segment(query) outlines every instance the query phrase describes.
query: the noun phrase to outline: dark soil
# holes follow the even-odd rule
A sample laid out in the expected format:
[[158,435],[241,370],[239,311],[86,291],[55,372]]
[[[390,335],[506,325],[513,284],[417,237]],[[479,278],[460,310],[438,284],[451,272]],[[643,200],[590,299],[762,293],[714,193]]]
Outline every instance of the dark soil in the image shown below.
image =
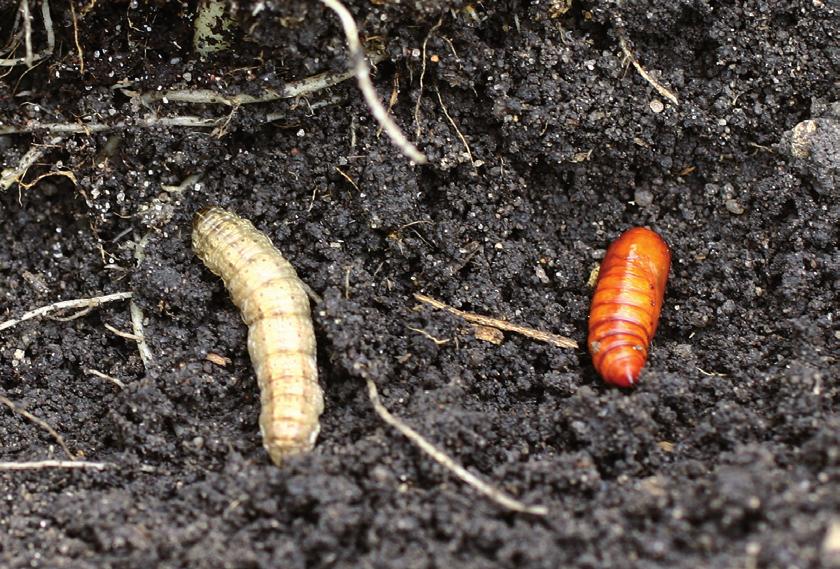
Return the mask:
[[[69,2],[52,1],[56,50],[37,67],[0,67],[0,126],[47,122],[127,124],[113,131],[59,135],[41,130],[1,136],[2,168],[14,167],[33,145],[48,145],[22,181],[65,170],[76,178],[54,175],[0,192],[0,321],[59,300],[133,290],[155,360],[145,371],[135,343],[104,328],[132,329],[127,302],[111,303],[69,323],[40,317],[0,333],[0,393],[54,427],[76,454],[115,466],[103,471],[61,469],[0,473],[0,567],[21,567],[512,567],[807,568],[836,566],[826,532],[840,517],[840,82],[840,5],[834,0],[600,0],[575,0],[567,12],[561,0],[348,2],[364,34],[387,48],[374,80],[397,121],[431,161],[415,167],[379,133],[353,81],[303,99],[238,107],[157,102],[145,106],[129,93],[188,87],[247,94],[348,65],[342,29],[317,1],[240,2],[230,50],[203,62],[191,53],[193,2],[91,2],[73,0],[85,67],[81,74]],[[219,281],[190,251],[190,217],[208,203],[229,207],[264,229],[324,301],[313,310],[327,406],[316,450],[277,469],[266,459],[257,425],[259,396],[245,345],[246,330]],[[584,350],[564,350],[509,334],[500,346],[476,339],[464,321],[417,304],[411,294],[421,291],[456,306],[585,340],[590,274],[612,239],[634,224],[656,228],[672,247],[673,263],[661,324],[640,386],[627,392],[602,384]],[[362,372],[376,380],[386,405],[471,470],[529,504],[546,504],[552,513],[543,519],[505,511],[464,485],[377,418],[366,396]],[[0,406],[0,461],[67,458],[46,430]],[[147,127],[140,119],[181,115],[225,118],[223,128]],[[647,70],[680,97],[675,107],[642,78],[621,52],[621,35]],[[12,36],[18,0],[0,0],[0,41]],[[31,0],[34,52],[46,46],[39,0]],[[164,190],[197,173],[202,179],[179,193]],[[84,371],[91,368],[124,381],[124,390]],[[146,236],[145,257],[137,267],[134,247]],[[206,360],[209,352],[231,359],[225,367]],[[440,102],[469,144],[472,161]],[[439,345],[413,328],[450,342]]]

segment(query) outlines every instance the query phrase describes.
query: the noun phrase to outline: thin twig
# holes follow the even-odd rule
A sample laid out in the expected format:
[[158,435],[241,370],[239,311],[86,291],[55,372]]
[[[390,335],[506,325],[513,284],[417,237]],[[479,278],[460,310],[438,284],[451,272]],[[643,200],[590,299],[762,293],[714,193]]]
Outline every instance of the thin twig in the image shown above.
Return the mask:
[[441,95],[439,89],[436,88],[435,91],[444,114],[456,132],[465,148],[470,161],[475,171],[476,165],[468,143],[465,137],[460,130],[457,125],[449,114]]
[[424,80],[426,69],[426,62],[427,44],[429,39],[436,30],[441,26],[443,19],[442,15],[428,33],[425,38],[422,45],[422,54],[421,73],[419,79],[419,91],[415,107],[414,115],[416,130],[416,138],[420,138],[421,133],[420,116],[420,110],[424,87]]
[[85,66],[84,59],[84,53],[79,40],[78,20],[75,9],[75,4],[74,0],[70,0],[69,4],[70,4],[71,17],[73,26],[74,40],[79,59],[79,71],[80,75],[83,75]]
[[144,314],[138,305],[132,299],[129,303],[132,325],[133,334],[132,335],[138,346],[140,357],[145,369],[149,369],[154,360],[153,354],[146,341],[143,324]]
[[47,36],[47,42],[48,46],[45,52],[38,56],[40,60],[52,54],[55,46],[55,37],[50,10],[49,1],[47,0],[42,0],[42,15]]
[[82,461],[44,460],[40,461],[22,462],[0,462],[0,471],[17,471],[28,470],[59,469],[87,469],[102,470],[115,466],[109,463]]
[[131,292],[121,292],[97,297],[77,299],[62,301],[32,310],[15,319],[8,320],[4,322],[0,323],[0,331],[8,329],[22,322],[60,310],[69,309],[75,309],[89,307],[97,307],[109,302],[129,299],[133,296]]
[[[140,356],[144,369],[148,370],[155,358],[146,341],[144,326],[144,315],[141,308],[131,298],[129,305],[134,338],[137,343]],[[134,251],[134,256],[137,268],[141,265],[145,259],[145,249],[152,233],[148,233],[137,242]]]
[[[266,103],[282,99],[288,99],[306,96],[339,84],[355,76],[355,69],[340,73],[322,73],[296,81],[288,82],[279,90],[268,89],[257,95],[240,94],[229,96],[207,89],[189,89],[135,93],[145,103],[164,100],[169,103],[214,104],[222,104],[233,107],[242,105]],[[384,53],[375,53],[370,55],[371,60],[374,64],[382,61],[386,58]],[[131,95],[130,90],[123,90]]]
[[364,377],[367,383],[369,398],[375,411],[384,422],[394,428],[407,438],[435,461],[461,479],[462,481],[504,508],[517,512],[543,516],[548,514],[548,509],[543,505],[529,506],[510,496],[499,489],[492,486],[471,473],[444,452],[436,447],[419,433],[399,418],[390,413],[380,400],[375,383],[370,378]]
[[[61,142],[61,137],[56,137],[50,141],[48,145],[33,145],[21,158],[16,166],[7,168],[0,171],[0,190],[6,190],[16,183],[21,183],[21,181],[30,167],[42,157],[46,151],[47,146],[55,145]],[[4,127],[0,127],[0,135],[5,134]]]
[[[395,104],[397,103],[399,95],[399,84],[400,76],[399,72],[396,72],[393,77],[391,95],[390,95],[386,112],[390,115],[391,112]],[[376,136],[378,139],[382,132],[382,125],[377,129]],[[351,147],[355,145],[352,143]]]
[[[163,99],[169,102],[178,102],[202,104],[224,104],[232,106],[268,102],[283,98],[292,98],[309,94],[331,87],[354,76],[353,71],[339,74],[324,73],[286,84],[281,91],[267,91],[258,96],[245,95],[225,96],[210,90],[181,90],[141,93],[124,92],[137,96],[147,103]],[[210,118],[187,115],[185,116],[150,116],[143,119],[110,123],[47,123],[36,121],[30,121],[20,125],[0,125],[0,135],[28,132],[44,131],[56,134],[97,133],[134,127],[139,128],[170,127],[205,128],[217,128],[229,120],[229,116],[224,117]],[[265,122],[270,123],[286,117],[285,113],[276,112],[265,115]],[[3,170],[2,183],[6,183],[7,172],[11,176],[21,168]],[[384,60],[384,54],[377,53],[371,56],[373,62]],[[5,187],[9,188],[17,179],[13,177]],[[314,103],[309,107],[313,109],[321,105]],[[327,100],[326,104],[336,102]],[[39,159],[39,154],[32,161]]]
[[4,169],[0,173],[0,189],[5,190],[21,180],[31,166],[42,157],[45,151],[43,146],[32,146],[28,152],[22,157],[16,166]]
[[696,369],[702,374],[706,376],[715,377],[727,377],[727,374],[722,373],[718,372],[708,372],[696,366]]
[[447,344],[452,340],[446,339],[442,340],[434,336],[428,332],[422,329],[409,326],[406,326],[407,329],[422,335],[431,341],[438,346]]
[[20,10],[22,14],[24,29],[25,55],[24,61],[28,67],[31,67],[33,62],[32,37],[32,17],[29,5],[28,0],[21,0]]
[[112,383],[121,389],[125,389],[125,383],[120,380],[119,379],[103,373],[97,370],[90,368],[83,370],[88,374],[110,382]]
[[39,175],[33,180],[30,182],[25,182],[22,180],[17,181],[21,187],[25,189],[29,189],[35,186],[43,179],[50,177],[55,177],[59,176],[68,178],[74,185],[78,185],[78,181],[74,173],[68,170],[56,170],[43,173]]
[[78,311],[66,317],[54,316],[48,316],[48,318],[60,322],[69,322],[85,316],[91,312],[94,308],[89,306]]
[[[132,128],[176,127],[195,128],[217,128],[229,120],[229,116],[210,118],[187,115],[185,116],[172,116],[160,117],[154,116],[135,121],[119,121],[112,123],[44,123],[36,121],[32,121],[19,125],[0,126],[0,135],[28,132],[44,131],[57,134],[75,134],[80,133],[89,134]],[[265,114],[265,122],[270,123],[287,117],[287,114],[278,112]],[[315,108],[320,105],[312,104],[311,108]],[[7,170],[3,170],[3,176],[5,177]],[[331,103],[336,101],[327,101]]]
[[56,441],[71,460],[75,460],[75,455],[70,451],[63,438],[56,430],[45,421],[37,417],[24,409],[21,408],[4,396],[0,396],[0,403],[9,408],[12,412],[25,418],[39,426],[50,434]]
[[195,128],[210,128],[215,127],[223,123],[226,117],[214,118],[206,118],[194,116],[176,116],[172,117],[151,117],[135,121],[120,121],[113,123],[43,123],[36,121],[31,121],[22,125],[0,126],[0,135],[28,132],[43,131],[59,134],[72,134],[81,133],[90,134],[123,129],[132,127],[147,128],[162,126],[169,126]]
[[323,298],[316,292],[307,284],[301,280],[300,284],[313,304],[317,305],[323,303]]
[[345,293],[344,297],[348,300],[350,299],[350,277],[352,269],[352,265],[346,267],[345,274],[344,282],[345,288]]
[[552,344],[562,348],[578,348],[578,343],[574,340],[564,336],[510,323],[506,321],[457,309],[426,295],[415,293],[414,296],[417,300],[460,317],[469,322],[478,324],[516,333],[540,341]]
[[104,326],[105,328],[117,336],[130,340],[140,343],[139,342],[142,338],[136,334],[122,331],[107,323],[105,323]]
[[48,0],[42,0],[41,6],[45,29],[47,36],[48,47],[37,54],[32,54],[31,35],[31,17],[27,0],[22,0],[21,7],[24,25],[26,54],[24,57],[12,58],[0,58],[0,66],[10,67],[25,64],[31,68],[35,63],[48,57],[53,53],[55,45],[55,38]]
[[370,78],[370,71],[365,58],[365,53],[360,41],[356,24],[351,14],[345,6],[337,0],[320,0],[323,4],[332,10],[339,18],[345,34],[353,64],[353,71],[360,89],[371,112],[375,119],[389,136],[396,147],[417,164],[425,164],[427,159],[408,139],[389,115],[379,100]]
[[0,49],[0,53],[4,54],[13,52],[20,45],[20,41],[23,31],[20,29],[22,17],[21,11],[19,8],[16,12],[15,20],[11,30],[10,36],[5,46]]
[[639,74],[661,95],[671,101],[675,106],[679,105],[677,97],[673,92],[668,89],[657,80],[643,67],[630,49],[624,36],[619,31],[618,36],[620,46],[624,54],[631,62]]
[[335,166],[335,170],[351,184],[357,191],[357,192],[361,193],[361,191],[359,187],[356,183],[350,176],[337,166]]

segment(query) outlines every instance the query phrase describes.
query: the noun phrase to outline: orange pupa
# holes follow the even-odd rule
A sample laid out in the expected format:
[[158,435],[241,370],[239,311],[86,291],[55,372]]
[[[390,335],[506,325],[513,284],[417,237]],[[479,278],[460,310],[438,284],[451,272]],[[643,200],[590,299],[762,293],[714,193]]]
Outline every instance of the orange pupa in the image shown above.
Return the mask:
[[670,265],[670,251],[664,240],[656,232],[637,226],[625,232],[609,246],[601,266],[590,310],[588,344],[595,369],[606,382],[621,387],[630,387],[636,384],[647,359],[651,342],[659,322]]

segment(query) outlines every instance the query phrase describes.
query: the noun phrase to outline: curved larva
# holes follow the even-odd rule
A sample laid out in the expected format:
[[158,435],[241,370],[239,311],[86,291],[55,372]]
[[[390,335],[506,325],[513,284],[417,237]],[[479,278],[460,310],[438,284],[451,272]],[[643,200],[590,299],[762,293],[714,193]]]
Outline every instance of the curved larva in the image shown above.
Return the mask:
[[609,246],[601,266],[590,312],[588,344],[595,368],[606,382],[623,387],[629,387],[636,383],[647,358],[650,344],[657,327],[663,302],[666,283],[670,267],[670,250],[659,234],[645,228],[637,227],[625,232]]
[[316,345],[307,295],[294,269],[265,235],[256,229],[249,221],[218,207],[209,207],[196,213],[193,223],[192,242],[194,251],[210,271],[222,278],[248,329],[248,349],[259,384],[261,395],[260,427],[265,447],[273,462],[279,465],[286,456],[311,451],[320,429],[319,417],[323,410],[323,394],[317,379]]

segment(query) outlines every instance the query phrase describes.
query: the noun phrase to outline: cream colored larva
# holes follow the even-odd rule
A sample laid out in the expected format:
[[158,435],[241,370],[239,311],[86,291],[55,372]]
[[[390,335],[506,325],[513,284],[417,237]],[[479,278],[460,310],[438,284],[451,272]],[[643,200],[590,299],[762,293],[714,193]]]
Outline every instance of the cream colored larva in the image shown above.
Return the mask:
[[194,217],[192,237],[193,249],[209,270],[222,278],[248,329],[248,349],[260,388],[261,398],[260,428],[266,450],[274,463],[280,465],[285,457],[311,450],[320,430],[319,417],[323,410],[323,393],[317,379],[316,346],[307,294],[293,267],[274,246],[266,235],[256,229],[251,222],[218,207],[209,207],[198,212]]

